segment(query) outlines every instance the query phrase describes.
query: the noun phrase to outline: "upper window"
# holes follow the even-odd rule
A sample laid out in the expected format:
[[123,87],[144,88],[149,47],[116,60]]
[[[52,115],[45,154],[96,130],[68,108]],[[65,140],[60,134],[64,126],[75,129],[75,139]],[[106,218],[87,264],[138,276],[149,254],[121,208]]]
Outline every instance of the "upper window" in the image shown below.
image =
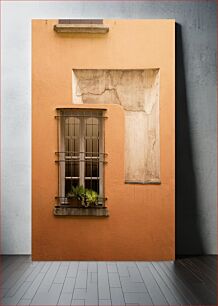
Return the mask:
[[60,24],[103,24],[103,19],[59,19],[58,22]]
[[85,110],[61,109],[59,112],[59,150],[58,154],[59,170],[59,195],[60,203],[64,204],[68,203],[68,195],[72,194],[75,188],[90,192],[94,192],[93,194],[97,195],[97,201],[96,205],[104,205],[104,159],[105,155],[104,150],[104,121],[103,110]]

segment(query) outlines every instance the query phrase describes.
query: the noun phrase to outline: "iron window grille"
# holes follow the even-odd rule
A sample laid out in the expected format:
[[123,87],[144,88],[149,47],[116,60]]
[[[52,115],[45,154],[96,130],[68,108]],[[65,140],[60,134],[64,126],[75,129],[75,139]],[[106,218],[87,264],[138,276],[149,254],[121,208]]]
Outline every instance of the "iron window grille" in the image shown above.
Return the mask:
[[72,187],[81,186],[85,188],[95,190],[98,194],[98,205],[104,206],[105,197],[104,194],[104,167],[106,154],[104,148],[104,119],[106,118],[104,115],[104,110],[82,109],[59,109],[56,117],[58,120],[58,143],[59,151],[56,153],[58,157],[56,161],[58,164],[58,196],[57,196],[60,205],[69,203],[68,202],[67,194],[72,190]]

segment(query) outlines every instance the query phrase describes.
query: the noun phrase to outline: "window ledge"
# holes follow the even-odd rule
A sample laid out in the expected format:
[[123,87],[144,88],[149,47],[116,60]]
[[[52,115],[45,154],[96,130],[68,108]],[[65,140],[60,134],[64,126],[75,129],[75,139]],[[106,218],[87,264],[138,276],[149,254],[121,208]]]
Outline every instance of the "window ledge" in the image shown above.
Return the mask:
[[109,212],[107,207],[97,207],[81,208],[67,207],[55,206],[53,212],[55,216],[90,216],[103,217],[107,217],[109,216]]
[[56,31],[58,33],[82,33],[99,34],[105,34],[109,31],[109,27],[102,24],[56,24],[58,25],[54,25],[54,31]]
[[158,179],[152,179],[154,180],[143,181],[139,182],[141,181],[125,181],[125,184],[134,184],[149,185],[153,185],[151,184],[156,185],[160,185],[161,183],[162,182]]

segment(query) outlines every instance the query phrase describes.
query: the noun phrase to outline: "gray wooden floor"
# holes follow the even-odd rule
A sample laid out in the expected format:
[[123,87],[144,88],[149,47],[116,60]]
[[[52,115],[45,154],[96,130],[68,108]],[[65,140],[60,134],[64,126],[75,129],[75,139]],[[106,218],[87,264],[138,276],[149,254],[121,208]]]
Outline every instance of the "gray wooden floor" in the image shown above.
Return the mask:
[[166,262],[53,262],[32,262],[30,256],[1,256],[1,305],[195,305],[199,304],[204,305],[216,305],[217,273],[217,258],[213,256],[182,258],[174,262],[170,261]]

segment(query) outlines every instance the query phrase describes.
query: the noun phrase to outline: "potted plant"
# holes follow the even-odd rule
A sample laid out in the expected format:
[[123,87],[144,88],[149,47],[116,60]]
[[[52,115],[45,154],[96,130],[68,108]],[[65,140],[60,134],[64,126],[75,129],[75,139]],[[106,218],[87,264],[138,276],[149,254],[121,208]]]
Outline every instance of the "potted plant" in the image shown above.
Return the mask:
[[91,189],[86,189],[85,192],[85,197],[84,206],[87,207],[95,205],[96,207],[98,204],[98,197],[99,197],[97,192],[96,192]]
[[72,187],[71,191],[67,194],[67,203],[72,206],[75,207],[81,207],[81,205],[84,200],[85,194],[85,190],[83,186],[75,186],[77,187]]
[[72,190],[67,194],[68,204],[75,207],[81,207],[81,205],[86,208],[90,206],[97,206],[98,204],[98,197],[99,197],[98,193],[91,189],[86,189],[82,186],[75,186],[77,187],[72,187]]

